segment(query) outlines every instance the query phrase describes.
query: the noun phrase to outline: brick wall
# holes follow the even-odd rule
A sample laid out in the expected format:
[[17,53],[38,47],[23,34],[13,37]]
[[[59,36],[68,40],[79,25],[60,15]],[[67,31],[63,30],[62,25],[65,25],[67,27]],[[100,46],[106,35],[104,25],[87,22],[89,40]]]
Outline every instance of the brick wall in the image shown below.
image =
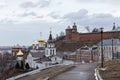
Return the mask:
[[[71,42],[69,41],[73,42],[72,41],[76,42],[74,41],[79,42],[89,42],[98,43],[101,39],[101,33],[100,32],[92,33],[81,33],[75,32],[77,33],[73,32],[72,32],[71,28],[69,31],[67,28],[66,33],[65,41],[67,42]],[[108,32],[103,32],[103,39],[107,39],[116,38],[120,39],[120,31],[110,31]]]

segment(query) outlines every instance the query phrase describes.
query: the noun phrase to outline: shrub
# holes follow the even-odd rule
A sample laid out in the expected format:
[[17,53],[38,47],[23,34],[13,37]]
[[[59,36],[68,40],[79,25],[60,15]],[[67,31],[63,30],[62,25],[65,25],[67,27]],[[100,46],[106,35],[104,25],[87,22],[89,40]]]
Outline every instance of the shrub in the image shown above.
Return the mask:
[[17,62],[15,66],[16,69],[19,69],[20,67],[19,63]]
[[31,68],[30,67],[28,63],[26,63],[25,67],[27,70]]
[[23,69],[24,69],[24,65],[23,61],[21,61],[21,64],[20,68]]

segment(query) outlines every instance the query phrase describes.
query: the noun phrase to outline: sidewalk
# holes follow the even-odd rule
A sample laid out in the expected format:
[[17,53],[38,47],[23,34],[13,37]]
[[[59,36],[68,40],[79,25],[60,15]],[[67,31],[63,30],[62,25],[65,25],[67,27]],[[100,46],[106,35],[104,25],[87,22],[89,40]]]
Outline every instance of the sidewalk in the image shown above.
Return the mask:
[[46,79],[51,78],[59,74],[60,73],[70,69],[75,66],[71,65],[66,65],[62,66],[64,65],[59,66],[61,65],[53,67],[43,70],[41,70],[41,72],[36,73],[32,75],[28,75],[21,78],[15,80],[42,80]]

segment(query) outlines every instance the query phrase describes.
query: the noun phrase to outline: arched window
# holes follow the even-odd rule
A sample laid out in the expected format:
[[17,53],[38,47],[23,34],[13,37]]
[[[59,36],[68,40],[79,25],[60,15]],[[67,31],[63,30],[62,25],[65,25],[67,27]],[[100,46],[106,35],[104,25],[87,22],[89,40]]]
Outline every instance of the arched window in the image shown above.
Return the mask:
[[50,55],[52,55],[52,50],[50,50]]

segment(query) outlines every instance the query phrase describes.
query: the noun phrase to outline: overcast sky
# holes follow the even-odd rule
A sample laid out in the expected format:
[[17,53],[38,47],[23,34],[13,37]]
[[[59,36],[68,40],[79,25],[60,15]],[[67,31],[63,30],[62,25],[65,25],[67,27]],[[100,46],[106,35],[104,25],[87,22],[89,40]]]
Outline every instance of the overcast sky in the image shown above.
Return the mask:
[[92,29],[96,27],[98,28],[103,27],[104,27],[104,30],[111,30],[114,22],[115,22],[117,27],[118,26],[120,25],[120,9],[119,11],[120,5],[120,0],[0,0],[0,46],[12,45],[11,46],[18,44],[23,45],[31,45],[34,41],[38,40],[40,36],[40,32],[42,32],[42,36],[46,41],[49,35],[50,28],[52,28],[52,31],[53,37],[56,37],[56,34],[58,34],[62,31],[66,32],[65,31],[65,30],[69,24],[72,28],[73,23],[76,22],[78,29],[79,32],[86,32],[85,27],[88,26]]

